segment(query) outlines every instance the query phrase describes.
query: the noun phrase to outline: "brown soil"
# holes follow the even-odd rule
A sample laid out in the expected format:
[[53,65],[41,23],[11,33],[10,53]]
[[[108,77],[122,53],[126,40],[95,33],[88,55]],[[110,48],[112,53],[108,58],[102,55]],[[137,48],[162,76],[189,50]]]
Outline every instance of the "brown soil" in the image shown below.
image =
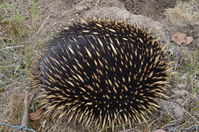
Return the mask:
[[[156,20],[161,19],[165,17],[164,11],[166,10],[164,9],[172,8],[176,5],[176,1],[178,0],[76,0],[72,1],[72,0],[65,1],[59,0],[60,1],[52,2],[54,1],[50,2],[48,0],[44,6],[46,7],[53,8],[51,9],[54,13],[58,13],[62,10],[65,9],[65,13],[61,15],[66,15],[72,13],[81,14],[92,8],[96,7],[100,8],[101,7],[111,6],[111,7],[115,6],[120,8],[124,8],[130,12],[130,13],[138,15],[143,15],[152,18]],[[66,10],[69,10],[73,12],[69,12]],[[73,17],[71,16],[71,18],[75,18]]]
[[129,11],[134,14],[139,14],[144,15],[157,20],[158,19],[165,17],[164,13],[165,9],[172,8],[176,5],[176,1],[178,0],[120,0],[124,2],[125,8]]

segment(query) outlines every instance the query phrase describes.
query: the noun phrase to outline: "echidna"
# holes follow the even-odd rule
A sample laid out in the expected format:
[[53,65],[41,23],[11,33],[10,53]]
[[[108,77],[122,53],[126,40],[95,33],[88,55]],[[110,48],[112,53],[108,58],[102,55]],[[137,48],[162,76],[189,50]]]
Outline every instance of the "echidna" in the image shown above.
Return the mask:
[[170,73],[170,69],[163,47],[155,37],[144,28],[137,25],[128,24],[127,22],[107,19],[95,19],[77,22],[66,28],[49,42],[47,49],[40,59],[38,59],[31,71],[31,81],[33,86],[39,88],[41,91],[41,101],[47,112],[56,117],[60,118],[64,116],[68,116],[68,122],[75,120],[84,125],[90,126],[93,123],[101,128],[123,124],[131,124],[134,122],[145,120],[147,114],[159,108],[158,104],[158,100],[166,97],[165,92],[168,85],[168,78]]

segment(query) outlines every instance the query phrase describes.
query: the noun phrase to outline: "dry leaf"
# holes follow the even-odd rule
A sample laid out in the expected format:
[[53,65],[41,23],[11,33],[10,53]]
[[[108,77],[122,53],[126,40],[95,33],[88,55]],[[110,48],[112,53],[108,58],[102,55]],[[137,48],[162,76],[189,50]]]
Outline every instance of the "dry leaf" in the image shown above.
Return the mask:
[[170,39],[176,43],[176,44],[181,45],[188,45],[189,44],[193,41],[193,37],[189,36],[191,37],[187,37],[185,33],[179,32],[176,33],[172,35],[172,39]]
[[158,129],[156,130],[152,132],[166,132],[166,131],[162,129]]
[[190,44],[193,40],[193,37],[189,36],[191,37],[187,37],[187,42],[184,44],[186,45]]
[[34,120],[32,121],[37,120],[41,119],[42,115],[43,116],[44,111],[41,109],[38,110],[29,114],[29,115],[30,120]]

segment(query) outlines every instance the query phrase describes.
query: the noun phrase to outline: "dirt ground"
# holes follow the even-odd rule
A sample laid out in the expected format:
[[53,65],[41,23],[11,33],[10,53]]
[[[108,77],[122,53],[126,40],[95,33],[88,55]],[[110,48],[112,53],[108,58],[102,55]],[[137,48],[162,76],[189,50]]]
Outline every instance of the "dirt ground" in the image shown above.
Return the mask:
[[[179,0],[45,0],[43,1],[37,0],[39,13],[36,24],[35,22],[36,31],[32,36],[31,41],[38,42],[40,41],[45,42],[58,32],[64,27],[82,18],[86,18],[86,19],[94,17],[119,19],[128,20],[129,23],[138,23],[152,30],[153,33],[159,38],[163,44],[168,44],[172,45],[169,50],[172,56],[171,59],[175,63],[171,65],[174,67],[174,71],[179,72],[176,76],[174,76],[171,82],[171,86],[168,92],[169,99],[160,101],[161,110],[153,115],[147,123],[144,122],[135,126],[132,128],[122,128],[122,132],[135,132],[150,131],[161,128],[171,132],[180,131],[195,131],[199,130],[199,116],[197,115],[199,107],[199,91],[197,91],[199,88],[198,77],[199,79],[199,72],[194,70],[199,70],[198,66],[199,50],[199,2],[196,0],[184,0],[178,3],[176,2]],[[26,79],[23,78],[27,76],[27,74],[25,74],[22,79],[18,77],[16,82],[10,81],[9,83],[2,85],[7,88],[2,92],[0,91],[0,116],[2,121],[10,121],[11,116],[12,112],[21,111],[16,106],[19,102],[23,102],[23,96],[21,93],[25,90],[31,91],[32,90],[26,83]],[[171,35],[177,32],[183,32],[194,38],[192,43],[187,46],[178,46],[171,41]],[[93,131],[86,128],[78,126],[75,124],[68,125],[70,126],[61,125],[59,129],[61,132],[86,131]],[[31,127],[40,131],[57,131],[57,125],[51,124],[45,130],[41,126],[45,121],[35,121],[31,123]],[[22,11],[27,17],[27,23],[28,25],[30,13],[26,11],[33,5],[34,1],[30,0],[21,2],[16,0],[17,4],[21,4]],[[195,69],[190,73],[186,68],[180,67],[190,63]],[[35,46],[33,59],[37,58],[37,52],[42,48]],[[12,93],[16,93],[11,98],[7,99]],[[21,118],[22,114],[17,114],[17,118]],[[6,78],[0,76],[2,81]],[[15,122],[11,122],[15,124],[21,124]],[[181,4],[186,1],[188,3]],[[18,98],[18,102],[14,100]]]
[[[58,18],[58,21],[55,20],[57,24],[62,25],[66,25],[66,23],[71,22],[71,20],[77,19],[81,17],[84,17],[87,12],[91,12],[91,14],[99,9],[104,8],[108,8],[106,9],[117,7],[116,9],[113,9],[113,12],[119,12],[126,11],[128,15],[128,13],[137,15],[141,15],[146,16],[155,20],[159,20],[166,17],[165,16],[164,11],[169,8],[173,8],[176,4],[176,0],[125,0],[79,0],[69,1],[71,0],[65,1],[49,1],[51,0],[44,2],[43,6],[44,12],[49,12],[45,14],[49,16],[51,12],[51,17],[53,21],[53,17],[55,17],[54,19]],[[108,16],[109,12],[105,12],[101,13],[98,13],[99,17],[104,16]],[[121,16],[126,14],[121,14],[117,17],[123,17]],[[113,17],[114,15],[110,16]],[[50,22],[53,23],[53,22],[54,21]]]
[[165,9],[169,8],[173,8],[176,4],[176,0],[140,0],[142,1],[138,0],[122,0],[124,1],[124,5],[127,10],[134,14],[140,14],[146,16],[147,16],[156,20],[160,19],[166,16],[164,14]]

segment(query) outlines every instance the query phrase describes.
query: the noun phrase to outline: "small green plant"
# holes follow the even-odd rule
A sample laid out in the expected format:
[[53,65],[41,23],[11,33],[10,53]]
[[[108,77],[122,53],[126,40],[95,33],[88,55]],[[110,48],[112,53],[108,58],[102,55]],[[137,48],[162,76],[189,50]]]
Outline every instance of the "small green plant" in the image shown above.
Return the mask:
[[23,113],[23,91],[26,87],[26,75],[31,64],[35,57],[35,51],[39,49],[43,45],[44,41],[36,38],[40,35],[36,32],[39,28],[39,23],[41,18],[39,16],[40,11],[38,7],[39,5],[39,0],[33,0],[31,5],[27,6],[26,3],[19,3],[20,1],[16,2],[7,0],[0,3],[0,61],[0,93],[7,92],[9,96],[2,97],[0,101],[0,108],[3,103],[7,102],[7,107],[9,108],[4,108],[6,112],[0,114],[9,114],[7,115],[2,115],[6,118],[2,118],[2,121],[10,121],[10,123],[19,125],[22,119]]

